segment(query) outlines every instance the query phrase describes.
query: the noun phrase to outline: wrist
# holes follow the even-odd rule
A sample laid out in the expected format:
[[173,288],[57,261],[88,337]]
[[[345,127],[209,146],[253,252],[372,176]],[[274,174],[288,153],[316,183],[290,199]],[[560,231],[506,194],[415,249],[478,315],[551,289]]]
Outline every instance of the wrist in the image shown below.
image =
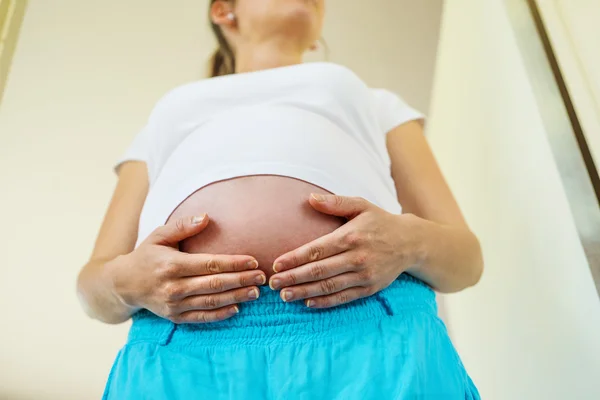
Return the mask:
[[129,315],[133,314],[141,309],[136,303],[134,297],[126,291],[121,283],[123,280],[122,275],[124,270],[126,270],[128,264],[127,259],[128,255],[120,255],[114,259],[105,263],[103,271],[104,271],[104,279],[106,283],[106,286],[113,298],[115,303],[124,308]]
[[404,222],[407,226],[407,231],[410,232],[409,253],[406,258],[409,266],[403,271],[413,275],[419,273],[427,263],[432,246],[431,245],[433,222],[424,219],[412,214],[403,214],[399,216],[404,220]]

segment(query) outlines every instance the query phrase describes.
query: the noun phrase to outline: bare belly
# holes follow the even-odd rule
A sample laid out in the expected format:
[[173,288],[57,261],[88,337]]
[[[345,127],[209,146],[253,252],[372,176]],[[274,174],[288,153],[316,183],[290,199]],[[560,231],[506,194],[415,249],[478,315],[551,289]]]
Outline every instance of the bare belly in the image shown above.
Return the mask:
[[281,255],[326,234],[332,232],[344,223],[345,219],[320,213],[312,208],[308,202],[310,193],[330,193],[325,190],[304,181],[288,177],[268,175],[240,177],[213,183],[196,191],[185,200],[174,210],[169,219],[208,213],[210,222],[207,228],[199,234],[180,243],[181,252],[197,253],[252,255],[259,263],[259,268],[265,272],[268,278],[273,275],[272,266],[274,260]]

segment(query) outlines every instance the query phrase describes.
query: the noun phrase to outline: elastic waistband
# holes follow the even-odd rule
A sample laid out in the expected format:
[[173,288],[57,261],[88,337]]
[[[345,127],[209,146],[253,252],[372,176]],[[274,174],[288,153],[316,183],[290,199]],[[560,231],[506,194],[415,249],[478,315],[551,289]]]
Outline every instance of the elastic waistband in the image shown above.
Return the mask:
[[317,336],[343,330],[372,321],[378,321],[382,318],[409,312],[424,312],[437,315],[437,306],[433,290],[421,281],[406,274],[403,274],[388,287],[374,295],[331,308],[321,309],[313,309],[306,307],[303,301],[284,303],[279,296],[279,291],[275,291],[266,286],[260,286],[260,296],[256,301],[239,304],[240,312],[233,317],[223,321],[199,324],[185,324],[177,325],[146,310],[139,311],[132,317],[133,323],[129,333],[128,342],[143,341],[155,341],[163,345],[173,342],[189,345],[211,345],[228,343],[259,344],[264,345],[274,340],[280,341],[284,337],[291,341],[308,336]]

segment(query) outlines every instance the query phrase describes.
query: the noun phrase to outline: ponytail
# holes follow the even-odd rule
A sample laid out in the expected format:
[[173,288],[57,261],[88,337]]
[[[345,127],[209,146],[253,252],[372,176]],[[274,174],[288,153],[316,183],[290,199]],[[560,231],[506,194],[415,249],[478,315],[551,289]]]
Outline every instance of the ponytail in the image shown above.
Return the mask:
[[234,74],[234,61],[229,57],[225,55],[221,49],[217,49],[211,58],[210,63],[210,77],[215,77],[225,75]]
[[218,25],[211,23],[212,30],[217,40],[219,46],[211,58],[209,68],[210,77],[214,77],[232,74],[235,74],[235,55],[231,47],[227,41],[221,29]]

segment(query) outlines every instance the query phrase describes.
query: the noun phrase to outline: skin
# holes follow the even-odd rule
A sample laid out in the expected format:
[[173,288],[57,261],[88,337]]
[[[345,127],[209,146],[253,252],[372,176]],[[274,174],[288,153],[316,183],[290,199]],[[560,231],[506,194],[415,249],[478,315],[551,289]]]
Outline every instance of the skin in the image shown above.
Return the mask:
[[270,278],[270,288],[281,289],[281,299],[288,301],[306,299],[307,306],[318,308],[331,307],[371,295],[387,287],[404,271],[419,278],[438,291],[447,293],[456,292],[476,284],[480,279],[483,268],[481,249],[477,238],[469,229],[424,137],[421,124],[415,121],[401,125],[388,133],[386,145],[392,161],[391,169],[400,202],[405,207],[402,215],[391,214],[359,197],[326,196],[320,201],[313,197],[308,200],[311,206],[323,213],[345,217],[350,221],[337,230],[276,259],[273,268],[277,273]]
[[182,202],[174,211],[168,221],[194,214],[200,210],[210,215],[211,222],[201,234],[186,239],[180,242],[179,250],[189,253],[236,254],[251,254],[259,263],[259,269],[265,273],[267,280],[274,274],[272,267],[274,260],[281,255],[332,232],[344,223],[346,219],[321,213],[309,205],[306,201],[311,192],[330,194],[330,192],[304,181],[286,176],[258,175],[239,177],[210,184],[198,190]]
[[[392,162],[391,173],[405,214],[395,216],[361,198],[329,195],[314,188],[304,187],[326,197],[322,199],[305,194],[303,201],[316,214],[345,221],[332,227],[329,233],[312,238],[274,258],[269,281],[272,288],[281,289],[282,300],[304,300],[309,307],[331,307],[373,294],[386,287],[403,272],[409,272],[440,292],[456,292],[477,283],[484,268],[479,241],[469,229],[425,139],[420,122],[407,122],[388,133],[386,145]],[[240,311],[238,304],[254,300],[252,295],[267,279],[266,271],[258,269],[258,262],[254,256],[207,253],[190,254],[180,251],[180,244],[203,233],[212,221],[209,215],[173,214],[165,226],[159,227],[134,250],[140,213],[148,191],[146,163],[130,161],[119,169],[119,180],[101,227],[89,262],[82,268],[77,281],[77,291],[83,307],[90,316],[107,323],[122,323],[138,310],[145,308],[176,323],[200,323],[230,318]],[[216,1],[211,8],[211,19],[221,27],[236,55],[236,73],[297,64],[320,36],[324,13],[324,0],[237,0],[235,4],[225,1]],[[232,21],[226,16],[231,12],[237,17]]]

